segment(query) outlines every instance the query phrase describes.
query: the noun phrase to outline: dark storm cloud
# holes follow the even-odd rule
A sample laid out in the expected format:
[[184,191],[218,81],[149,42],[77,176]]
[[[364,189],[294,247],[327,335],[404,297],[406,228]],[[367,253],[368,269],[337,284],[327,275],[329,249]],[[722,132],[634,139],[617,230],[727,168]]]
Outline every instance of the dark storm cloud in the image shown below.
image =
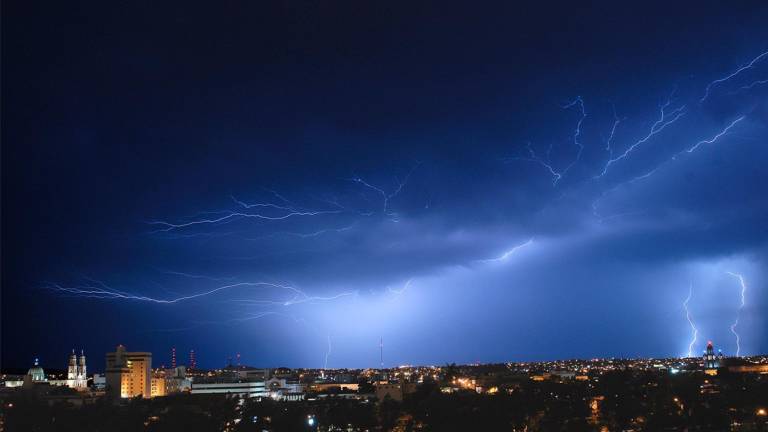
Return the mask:
[[[694,306],[704,332],[729,341],[728,324],[735,311],[728,271],[744,272],[753,287],[743,329],[747,351],[765,350],[765,296],[761,296],[766,245],[767,85],[750,85],[768,76],[768,62],[712,87],[705,103],[700,102],[708,85],[766,50],[765,5],[745,5],[677,5],[663,14],[615,5],[597,10],[581,5],[556,11],[533,7],[355,7],[304,5],[243,6],[243,10],[94,5],[79,12],[12,5],[16,19],[4,26],[3,233],[3,253],[3,341],[22,333],[51,358],[77,342],[98,353],[121,341],[163,353],[172,344],[195,345],[206,363],[236,349],[265,364],[314,364],[331,333],[335,342],[332,365],[367,365],[371,354],[362,348],[385,336],[392,360],[405,363],[612,355],[678,355],[687,344],[688,328],[678,310],[691,282],[702,286]],[[76,299],[36,288],[54,282],[66,287],[100,286],[87,278],[95,278],[111,289],[161,301],[203,293],[228,285],[263,281],[289,285],[299,290],[239,286],[170,305],[133,299]],[[666,101],[685,114],[605,170],[606,163],[648,134]],[[59,340],[96,320],[106,322],[104,332],[49,344],[46,330],[64,317]],[[693,145],[712,138],[742,116],[743,120],[717,140],[687,152]],[[278,217],[292,212],[303,213],[279,220],[229,215],[234,212]],[[22,364],[30,354],[4,351],[4,360]],[[567,104],[581,96],[586,115],[579,128],[580,110]],[[39,330],[25,331],[29,315],[40,316]],[[218,221],[177,227],[150,222],[183,224],[204,219]],[[609,151],[607,139],[616,118],[620,119]],[[562,176],[556,185],[547,165]],[[273,302],[258,307],[241,300]]]

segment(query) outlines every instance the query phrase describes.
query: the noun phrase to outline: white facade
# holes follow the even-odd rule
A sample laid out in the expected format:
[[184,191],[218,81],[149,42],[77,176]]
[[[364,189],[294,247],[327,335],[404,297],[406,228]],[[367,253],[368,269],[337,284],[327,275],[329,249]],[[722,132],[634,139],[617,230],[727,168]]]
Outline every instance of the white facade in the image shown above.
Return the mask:
[[294,401],[305,400],[304,386],[300,382],[289,380],[282,378],[273,378],[266,381],[265,384],[266,389],[272,399],[283,401]]
[[265,397],[269,395],[267,390],[263,381],[251,382],[217,383],[196,383],[192,381],[190,394],[226,394],[235,395],[243,397]]
[[73,351],[69,361],[67,379],[49,379],[46,375],[37,358],[35,358],[33,367],[30,368],[22,380],[12,380],[4,382],[4,386],[8,388],[25,386],[29,387],[35,384],[46,384],[52,386],[66,386],[74,389],[81,390],[87,389],[86,363],[85,356],[81,354],[79,360]]
[[93,385],[95,389],[100,390],[104,390],[106,387],[106,379],[105,375],[101,374],[94,374],[93,377]]

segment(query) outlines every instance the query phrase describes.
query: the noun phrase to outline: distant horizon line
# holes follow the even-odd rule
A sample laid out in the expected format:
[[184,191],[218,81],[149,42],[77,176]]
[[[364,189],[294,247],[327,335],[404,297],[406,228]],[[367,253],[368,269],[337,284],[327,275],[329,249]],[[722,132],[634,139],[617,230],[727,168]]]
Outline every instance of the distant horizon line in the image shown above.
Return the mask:
[[[702,356],[684,357],[612,357],[570,358],[551,359],[547,360],[523,361],[483,362],[458,363],[452,362],[425,364],[402,364],[394,366],[380,367],[294,367],[283,366],[262,367],[245,364],[236,365],[232,364],[226,366],[210,368],[197,366],[194,370],[206,371],[221,370],[228,368],[243,368],[264,369],[315,370],[319,371],[326,370],[391,370],[405,368],[457,366],[462,367],[469,366],[473,367],[499,365],[522,364],[537,364],[557,362],[584,362],[611,361],[622,361],[661,360],[665,361],[698,359]],[[17,370],[22,371],[32,366],[25,366],[21,367],[0,367],[0,374],[9,374],[8,371]],[[734,358],[749,359],[757,357],[768,357],[768,353],[736,356],[724,356],[728,358]],[[40,367],[57,372],[66,372],[66,367],[62,368],[53,367],[48,368],[41,362]],[[172,369],[171,367],[162,364],[158,366],[153,366],[152,369]],[[187,364],[181,364],[176,367],[183,366],[189,369]]]

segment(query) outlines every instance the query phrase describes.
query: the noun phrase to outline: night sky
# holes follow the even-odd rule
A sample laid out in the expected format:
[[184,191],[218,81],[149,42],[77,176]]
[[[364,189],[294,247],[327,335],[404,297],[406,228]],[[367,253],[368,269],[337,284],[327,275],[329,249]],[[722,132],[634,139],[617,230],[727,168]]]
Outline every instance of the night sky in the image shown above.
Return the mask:
[[37,355],[44,367],[63,368],[71,348],[84,349],[93,370],[103,369],[104,353],[121,343],[132,351],[152,351],[154,365],[169,364],[172,345],[182,361],[193,348],[202,367],[220,367],[239,352],[245,364],[267,367],[377,367],[382,339],[385,366],[604,357],[656,357],[700,354],[709,339],[727,355],[768,353],[768,168],[768,4],[761,2],[516,3],[378,2],[46,2],[9,0],[2,5],[2,367],[27,367]]

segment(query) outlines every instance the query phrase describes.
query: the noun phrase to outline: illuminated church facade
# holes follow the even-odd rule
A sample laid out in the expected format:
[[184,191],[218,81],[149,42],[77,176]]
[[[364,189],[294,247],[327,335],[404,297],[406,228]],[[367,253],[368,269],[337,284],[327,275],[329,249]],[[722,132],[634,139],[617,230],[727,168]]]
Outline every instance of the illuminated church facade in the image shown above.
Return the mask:
[[74,349],[73,349],[69,359],[66,384],[69,387],[77,389],[83,389],[87,388],[87,379],[86,358],[81,350],[81,356],[76,356]]
[[22,387],[31,388],[37,385],[66,386],[78,390],[88,390],[86,359],[81,350],[81,356],[77,356],[73,350],[69,360],[66,379],[50,379],[41,366],[38,358],[35,358],[34,363],[22,380],[11,380],[5,381],[5,387]]

